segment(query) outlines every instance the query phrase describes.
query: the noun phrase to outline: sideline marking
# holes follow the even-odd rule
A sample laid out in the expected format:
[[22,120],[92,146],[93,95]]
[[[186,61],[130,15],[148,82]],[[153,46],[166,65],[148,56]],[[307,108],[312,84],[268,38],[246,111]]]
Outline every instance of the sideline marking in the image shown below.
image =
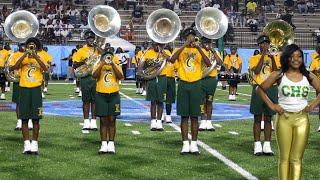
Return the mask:
[[230,134],[234,135],[238,135],[240,134],[234,131],[229,131]]
[[127,127],[131,127],[133,125],[129,123],[127,123],[123,124]]
[[[254,176],[249,172],[244,169],[237,164],[233,162],[224,156],[216,150],[212,148],[203,142],[199,140],[198,140],[197,144],[204,149],[209,153],[221,161],[229,167],[231,168],[247,179],[255,180],[259,179],[258,178]],[[145,106],[141,103],[128,96],[121,92],[120,93],[121,95],[137,104],[138,104],[144,107]],[[172,123],[168,125],[180,132],[180,127],[173,123]],[[189,133],[188,136],[191,136]]]
[[223,127],[219,124],[214,124],[212,125],[219,128]]
[[135,130],[131,131],[134,135],[139,135],[142,134],[138,131],[133,131]]

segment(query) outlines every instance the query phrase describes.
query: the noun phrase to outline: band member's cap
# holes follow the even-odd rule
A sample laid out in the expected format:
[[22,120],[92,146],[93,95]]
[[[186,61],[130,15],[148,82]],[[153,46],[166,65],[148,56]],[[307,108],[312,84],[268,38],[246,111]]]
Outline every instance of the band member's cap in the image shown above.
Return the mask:
[[237,50],[237,47],[235,46],[231,46],[230,49],[233,50]]
[[36,45],[37,49],[39,49],[43,46],[42,45],[39,39],[35,37],[32,37],[28,39],[27,40],[25,44],[27,45],[32,42]]
[[196,32],[193,28],[189,27],[190,28],[186,28],[183,32],[183,37],[185,38],[190,34],[192,34],[196,36]]
[[113,56],[115,54],[111,51],[109,51],[109,49],[103,53],[102,56],[110,55]]
[[260,35],[257,39],[257,43],[260,44],[264,42],[266,42],[270,43],[270,40],[268,36],[266,35]]
[[86,39],[91,38],[95,38],[95,34],[90,30],[87,30],[84,34],[84,38]]

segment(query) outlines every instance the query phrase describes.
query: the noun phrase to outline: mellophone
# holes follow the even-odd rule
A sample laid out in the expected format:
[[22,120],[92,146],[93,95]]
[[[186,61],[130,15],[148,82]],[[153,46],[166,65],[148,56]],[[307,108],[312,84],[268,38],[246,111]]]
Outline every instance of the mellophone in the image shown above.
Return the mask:
[[234,80],[241,82],[248,82],[248,74],[246,73],[242,74],[236,73],[222,73],[224,72],[218,74],[218,79],[219,81]]

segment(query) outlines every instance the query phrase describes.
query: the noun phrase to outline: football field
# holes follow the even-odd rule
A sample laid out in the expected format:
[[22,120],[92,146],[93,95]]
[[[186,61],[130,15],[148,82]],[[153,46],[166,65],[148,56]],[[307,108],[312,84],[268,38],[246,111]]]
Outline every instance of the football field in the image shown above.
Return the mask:
[[[45,117],[41,121],[41,126],[39,144],[39,156],[22,155],[23,145],[21,132],[13,130],[16,124],[16,118],[11,101],[11,92],[6,94],[8,100],[0,101],[0,179],[144,179],[255,179],[277,179],[277,160],[278,152],[274,132],[273,136],[272,145],[275,156],[263,156],[257,157],[253,155],[253,146],[252,117],[247,110],[250,102],[251,86],[245,85],[240,85],[238,99],[234,103],[227,100],[228,92],[218,87],[215,95],[214,120],[216,131],[212,132],[199,132],[200,148],[201,154],[197,156],[193,155],[180,155],[182,144],[179,129],[179,119],[173,110],[173,124],[164,124],[165,131],[152,133],[149,129],[149,103],[144,101],[144,97],[135,94],[135,84],[127,82],[121,85],[122,114],[117,122],[116,155],[98,155],[100,144],[99,131],[92,131],[88,134],[83,134],[81,130],[82,116],[81,101],[74,92],[75,85],[61,82],[50,83],[48,92],[44,101],[44,109]],[[303,162],[303,179],[320,179],[319,169],[320,155],[320,133],[316,132],[319,124],[317,114],[310,115],[311,129],[308,143]],[[311,92],[309,99],[315,98],[315,92]],[[263,132],[260,139],[264,139]]]

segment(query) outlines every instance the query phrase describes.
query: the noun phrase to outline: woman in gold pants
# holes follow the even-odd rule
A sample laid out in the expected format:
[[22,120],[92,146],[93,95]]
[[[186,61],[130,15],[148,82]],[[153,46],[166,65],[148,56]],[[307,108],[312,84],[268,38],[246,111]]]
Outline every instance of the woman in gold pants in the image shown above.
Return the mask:
[[[279,151],[279,157],[278,174],[280,180],[297,180],[301,179],[302,165],[302,158],[308,139],[310,126],[309,122],[308,113],[320,104],[320,95],[308,105],[308,96],[310,89],[310,85],[314,87],[318,92],[320,89],[320,83],[315,75],[306,70],[306,67],[304,63],[302,50],[297,45],[293,44],[287,46],[281,56],[281,70],[273,73],[257,88],[257,92],[263,100],[273,111],[277,112],[276,127],[276,135]],[[275,83],[278,83],[279,104],[274,104],[268,97],[265,92],[265,91]]]

